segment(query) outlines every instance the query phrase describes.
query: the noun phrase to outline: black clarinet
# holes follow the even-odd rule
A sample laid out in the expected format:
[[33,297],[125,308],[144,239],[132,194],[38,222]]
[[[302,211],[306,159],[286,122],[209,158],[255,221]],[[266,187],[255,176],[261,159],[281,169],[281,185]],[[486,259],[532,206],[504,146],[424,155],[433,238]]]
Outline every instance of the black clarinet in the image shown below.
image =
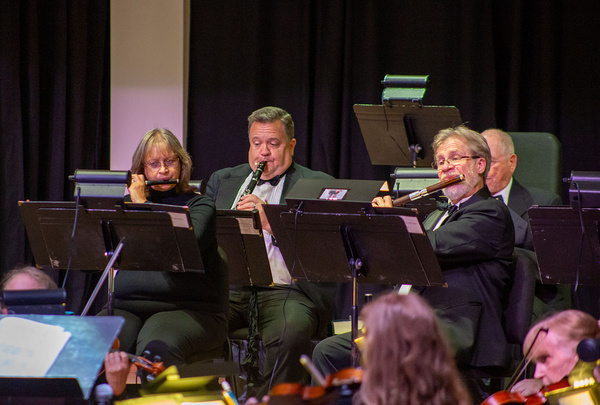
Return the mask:
[[248,185],[244,191],[241,197],[245,196],[252,193],[258,182],[263,172],[267,162],[265,161],[264,161],[257,164],[257,167]]

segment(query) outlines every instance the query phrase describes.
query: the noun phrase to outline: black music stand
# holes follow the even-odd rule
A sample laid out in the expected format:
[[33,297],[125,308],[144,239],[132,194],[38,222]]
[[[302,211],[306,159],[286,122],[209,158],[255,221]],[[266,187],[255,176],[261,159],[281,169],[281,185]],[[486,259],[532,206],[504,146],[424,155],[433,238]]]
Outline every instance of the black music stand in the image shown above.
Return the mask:
[[123,317],[85,317],[58,315],[0,315],[0,319],[11,317],[19,317],[42,323],[61,326],[72,335],[44,377],[18,377],[7,375],[0,375],[0,397],[56,397],[89,399],[106,353],[108,352],[119,333],[124,321]]
[[414,102],[407,102],[403,104],[385,105],[371,105],[357,104],[353,106],[371,161],[372,165],[385,165],[419,167],[429,167],[433,160],[433,153],[431,146],[433,138],[438,131],[445,128],[457,126],[462,123],[459,110],[452,106],[424,106]]
[[538,207],[534,206],[528,210],[534,245],[537,256],[541,282],[547,284],[600,285],[600,242],[599,238],[600,224],[600,208],[584,208],[580,211],[569,206]]
[[353,366],[357,365],[358,354],[354,341],[358,327],[357,292],[357,282],[388,284],[409,284],[421,286],[443,285],[445,281],[429,240],[415,211],[401,208],[377,209],[364,202],[358,211],[356,203],[346,203],[338,201],[312,201],[310,205],[312,211],[303,211],[303,205],[281,213],[280,218],[289,239],[282,238],[282,243],[291,243],[287,250],[294,252],[302,266],[303,276],[311,282],[353,282],[352,330]]
[[240,286],[266,286],[271,285],[273,281],[265,245],[260,218],[258,210],[247,211],[233,210],[217,210],[217,241],[226,254],[228,262],[229,274],[229,284]]
[[[122,270],[185,271],[204,271],[199,249],[192,227],[187,207],[147,203],[143,204],[128,203],[123,207],[118,206],[113,209],[87,209],[72,202],[39,202],[21,201],[19,204],[37,267],[42,268],[105,271],[82,315],[85,315],[109,271],[115,267]],[[71,248],[71,236],[77,214],[77,223]],[[109,315],[111,308],[112,293],[109,292]],[[109,291],[113,284],[111,275],[109,282]]]

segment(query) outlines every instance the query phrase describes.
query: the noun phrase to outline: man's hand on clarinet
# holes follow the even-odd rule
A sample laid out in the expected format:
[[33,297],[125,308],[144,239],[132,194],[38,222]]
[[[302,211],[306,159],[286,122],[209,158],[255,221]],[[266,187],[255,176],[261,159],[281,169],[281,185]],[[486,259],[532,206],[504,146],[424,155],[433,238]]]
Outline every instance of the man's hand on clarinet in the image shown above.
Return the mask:
[[253,194],[249,194],[242,197],[238,203],[237,208],[239,210],[250,210],[257,209],[259,212],[262,228],[271,234],[271,228],[263,208],[263,206],[266,203]]

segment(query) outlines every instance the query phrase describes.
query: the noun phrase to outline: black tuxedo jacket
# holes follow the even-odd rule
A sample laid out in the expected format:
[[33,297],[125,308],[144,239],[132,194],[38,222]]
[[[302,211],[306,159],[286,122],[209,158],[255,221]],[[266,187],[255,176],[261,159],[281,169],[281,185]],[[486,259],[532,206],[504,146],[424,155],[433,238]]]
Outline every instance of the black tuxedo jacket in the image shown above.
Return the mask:
[[513,178],[513,183],[509,195],[508,206],[520,216],[527,221],[529,221],[528,210],[532,205],[549,206],[562,205],[562,200],[560,196],[550,191],[537,188],[524,188],[517,180]]
[[[250,165],[246,163],[233,167],[222,169],[213,173],[209,179],[206,189],[206,195],[214,200],[217,209],[230,209],[232,206],[240,188],[251,171]],[[330,283],[310,283],[300,279],[296,285],[319,307],[319,334],[324,336],[328,326],[334,316],[336,284]],[[324,172],[314,171],[296,163],[292,163],[286,173],[280,204],[285,204],[285,197],[300,178],[329,179],[334,178]]]
[[424,225],[445,277],[448,287],[428,287],[422,290],[422,294],[434,308],[456,351],[459,365],[475,367],[506,367],[510,360],[510,349],[504,333],[502,316],[509,290],[512,284],[512,258],[514,243],[514,229],[509,210],[504,203],[492,197],[485,186],[465,202],[436,231],[432,230],[443,212],[435,211],[424,221]]

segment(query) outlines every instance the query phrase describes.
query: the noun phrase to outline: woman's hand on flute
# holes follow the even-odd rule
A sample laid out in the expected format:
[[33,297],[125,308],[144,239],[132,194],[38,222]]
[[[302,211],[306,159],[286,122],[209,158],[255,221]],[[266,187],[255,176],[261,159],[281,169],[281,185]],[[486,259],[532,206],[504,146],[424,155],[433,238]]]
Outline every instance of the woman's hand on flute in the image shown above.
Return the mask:
[[393,205],[392,200],[390,195],[388,195],[381,197],[377,197],[372,200],[372,206],[375,207],[393,207]]

